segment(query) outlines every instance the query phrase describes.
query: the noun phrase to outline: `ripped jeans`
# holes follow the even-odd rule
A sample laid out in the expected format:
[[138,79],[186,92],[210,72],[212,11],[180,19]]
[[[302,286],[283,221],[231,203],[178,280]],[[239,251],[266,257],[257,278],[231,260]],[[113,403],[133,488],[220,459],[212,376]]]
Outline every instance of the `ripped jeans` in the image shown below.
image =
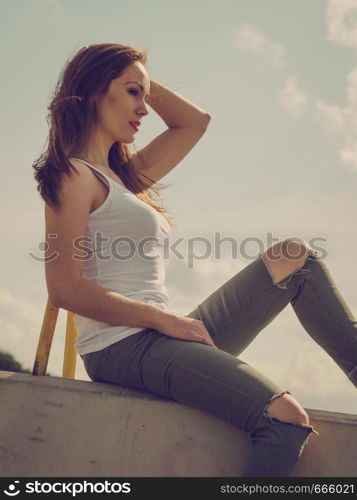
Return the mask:
[[272,278],[263,261],[261,255],[215,291],[187,316],[202,321],[219,349],[197,342],[187,341],[167,336],[153,329],[147,328],[96,352],[89,353],[82,356],[87,373],[92,380],[139,388],[159,394],[223,419],[250,435],[253,450],[243,472],[243,477],[277,477],[290,476],[302,452],[310,434],[319,435],[312,426],[283,420],[270,415],[266,411],[271,401],[288,391],[278,386],[267,377],[237,357],[272,320],[290,303],[305,330],[336,362],[353,384],[357,387],[357,323],[337,289],[327,268],[315,251],[310,249],[304,265],[286,278],[274,285]]

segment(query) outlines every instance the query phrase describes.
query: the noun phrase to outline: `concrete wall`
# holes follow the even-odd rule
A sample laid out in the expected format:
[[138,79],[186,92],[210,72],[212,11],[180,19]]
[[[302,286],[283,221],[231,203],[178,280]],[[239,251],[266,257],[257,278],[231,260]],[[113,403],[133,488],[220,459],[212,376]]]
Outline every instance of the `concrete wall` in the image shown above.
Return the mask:
[[[220,419],[153,394],[116,385],[0,371],[1,420],[0,425],[0,477],[20,476],[29,477],[74,477],[199,476],[239,477],[251,450],[250,439],[246,434]],[[356,476],[357,466],[356,444],[357,440],[357,416],[353,415],[306,409],[310,417],[310,422],[321,436],[311,434],[303,454],[294,472],[294,476],[312,477]]]

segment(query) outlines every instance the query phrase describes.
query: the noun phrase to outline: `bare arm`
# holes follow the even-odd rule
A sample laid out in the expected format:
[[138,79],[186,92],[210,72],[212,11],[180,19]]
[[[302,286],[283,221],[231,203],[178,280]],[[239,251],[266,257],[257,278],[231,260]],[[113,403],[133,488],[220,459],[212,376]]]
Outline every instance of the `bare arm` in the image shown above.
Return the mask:
[[160,333],[179,339],[204,343],[211,346],[216,347],[202,321],[180,316],[147,304],[129,298],[117,293],[113,292],[84,279],[78,279],[70,282],[64,290],[63,301],[55,301],[55,305],[85,317],[115,325],[124,325],[155,329]]
[[131,159],[135,169],[139,172],[141,172],[148,176],[156,182],[166,175],[185,158],[205,133],[211,118],[209,114],[172,90],[152,80],[151,79],[150,92],[147,102],[157,114],[161,117],[168,127],[168,129],[161,133],[143,148],[133,155]]
[[205,129],[210,119],[209,113],[203,110],[179,94],[159,83],[153,80],[150,80],[150,93],[146,101],[163,120],[167,126],[173,128],[188,127],[200,129]]
[[51,302],[56,306],[80,315],[97,321],[104,322],[114,325],[122,325],[135,326],[145,328],[153,328],[161,331],[168,320],[172,320],[177,317],[175,314],[163,311],[156,307],[127,297],[104,288],[92,282],[82,278],[67,280],[67,286],[62,288],[62,293],[56,300],[55,296]]

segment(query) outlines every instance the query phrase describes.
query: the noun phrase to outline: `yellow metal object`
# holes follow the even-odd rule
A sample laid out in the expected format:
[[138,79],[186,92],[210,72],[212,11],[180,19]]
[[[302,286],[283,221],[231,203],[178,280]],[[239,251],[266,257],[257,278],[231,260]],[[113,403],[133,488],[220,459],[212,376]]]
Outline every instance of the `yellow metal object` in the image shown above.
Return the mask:
[[46,373],[49,355],[52,343],[53,336],[58,315],[58,308],[52,305],[48,299],[39,338],[35,359],[32,375],[45,375]]
[[[52,305],[48,298],[40,334],[32,374],[35,375],[46,375],[48,361],[54,333],[59,311],[59,308]],[[75,340],[78,334],[74,321],[74,313],[68,311],[67,316],[66,333],[64,354],[63,369],[62,376],[65,378],[75,379],[76,359],[77,354],[74,345]]]
[[63,370],[62,377],[66,378],[75,379],[76,359],[77,354],[74,346],[75,340],[77,336],[77,330],[74,321],[74,314],[68,310],[67,317],[66,334],[64,355]]

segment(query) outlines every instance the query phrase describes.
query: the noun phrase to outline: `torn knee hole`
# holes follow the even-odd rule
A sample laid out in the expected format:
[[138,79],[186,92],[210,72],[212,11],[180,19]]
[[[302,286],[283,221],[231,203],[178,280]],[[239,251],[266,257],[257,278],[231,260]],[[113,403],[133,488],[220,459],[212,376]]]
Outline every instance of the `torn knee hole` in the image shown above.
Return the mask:
[[[265,405],[264,412],[266,416],[274,417],[280,419],[285,419],[290,421],[294,423],[308,424],[308,414],[304,411],[299,411],[292,403],[291,399],[283,397],[288,393],[291,397],[291,393],[288,391],[281,392],[283,393],[273,395],[269,402]],[[284,401],[278,402],[278,405],[274,404],[278,399],[284,399]]]
[[276,279],[275,275],[272,271],[268,262],[265,256],[267,252],[260,253],[258,258],[261,258],[272,280],[273,284],[279,288],[283,289],[287,289],[288,287],[287,285],[295,278],[308,273],[311,273],[311,270],[306,268],[309,261],[314,260],[318,260],[319,256],[318,252],[309,247],[305,250],[307,250],[306,258],[302,264],[293,271],[286,275],[284,278]]
[[265,406],[263,412],[264,416],[271,422],[274,424],[279,423],[285,423],[293,425],[304,429],[317,435],[319,434],[309,423],[309,418],[306,412],[304,413],[300,413],[296,420],[292,419],[285,419],[280,416],[274,412],[276,414],[269,413],[269,408],[274,401],[279,398],[285,394],[289,394],[291,395],[290,391],[284,391],[279,394],[274,394]]

